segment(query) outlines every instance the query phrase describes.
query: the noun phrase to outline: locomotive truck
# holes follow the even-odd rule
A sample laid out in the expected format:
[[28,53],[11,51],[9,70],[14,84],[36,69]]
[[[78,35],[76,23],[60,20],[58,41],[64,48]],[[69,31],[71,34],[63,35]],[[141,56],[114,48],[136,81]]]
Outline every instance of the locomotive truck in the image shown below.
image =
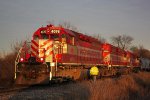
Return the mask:
[[[16,84],[41,84],[51,82],[51,81],[60,82],[68,80],[81,80],[90,78],[91,76],[95,76],[98,78],[102,76],[110,76],[115,75],[118,73],[129,73],[132,68],[138,66],[139,62],[136,55],[128,51],[123,50],[108,43],[103,43],[97,39],[87,35],[64,28],[60,26],[46,25],[48,26],[42,27],[41,27],[35,31],[30,42],[25,42],[24,44],[19,51],[15,61],[15,77]],[[96,69],[96,72],[92,70]]]

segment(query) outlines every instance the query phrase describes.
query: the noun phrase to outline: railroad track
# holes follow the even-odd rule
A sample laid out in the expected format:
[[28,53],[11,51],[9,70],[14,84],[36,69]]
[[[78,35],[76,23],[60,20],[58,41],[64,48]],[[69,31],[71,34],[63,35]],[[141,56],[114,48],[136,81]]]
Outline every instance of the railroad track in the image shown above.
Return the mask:
[[[64,82],[60,84],[61,83],[56,83],[48,85],[39,85],[25,86],[14,86],[10,88],[0,88],[0,100],[4,100],[5,98],[8,99],[8,98],[13,96],[14,95],[19,94],[17,93],[23,92],[23,93],[27,91],[25,90],[33,91],[33,90],[37,91],[39,89],[45,89],[46,90],[48,88],[55,88],[68,85],[71,83],[72,84],[73,83],[77,84],[75,83],[80,83],[80,81],[71,82],[73,81],[69,82]],[[113,77],[108,77],[104,76],[106,77],[101,77],[100,79],[112,78]],[[98,78],[97,80],[99,80]],[[92,82],[92,79],[91,80]]]
[[16,87],[6,88],[0,88],[0,97],[12,94],[20,91],[24,89],[27,89],[29,87],[25,86],[14,86]]
[[[44,95],[39,96],[41,94],[46,92],[46,96],[44,97],[46,99],[48,97],[55,97],[55,95],[58,96],[56,95],[57,93],[58,92],[54,93],[52,91],[56,90],[53,88],[55,88],[59,91],[58,89],[64,87],[62,86],[70,85],[67,83],[62,83],[64,84],[59,84],[43,85],[36,85],[25,87],[16,87],[8,89],[9,88],[5,89],[0,89],[0,100],[7,100],[11,99],[14,100],[18,100],[20,99],[17,98],[21,98],[20,100],[21,100],[23,98],[28,99],[26,100],[33,98],[38,98],[33,95],[39,92],[38,97],[40,98],[44,98],[42,97]],[[53,93],[54,95],[50,94],[48,93]],[[50,92],[48,92],[49,90]]]
[[[61,85],[59,84],[55,84],[47,85],[49,84],[45,85],[40,85],[39,83],[39,85],[25,86],[15,86],[8,88],[6,88],[0,87],[0,99],[1,100],[2,97],[5,96],[12,95],[18,92],[23,91],[29,89],[30,90],[38,88],[42,88],[51,87],[56,87]],[[60,84],[63,85],[65,84]]]

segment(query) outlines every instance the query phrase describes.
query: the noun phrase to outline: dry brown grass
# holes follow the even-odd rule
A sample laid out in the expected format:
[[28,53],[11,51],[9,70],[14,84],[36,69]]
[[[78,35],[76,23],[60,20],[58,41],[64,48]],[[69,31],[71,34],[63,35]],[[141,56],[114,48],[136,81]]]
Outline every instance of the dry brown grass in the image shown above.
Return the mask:
[[0,86],[7,86],[12,84],[14,75],[14,64],[16,55],[13,53],[9,53],[11,54],[8,54],[4,57],[2,58],[1,56],[0,61]]
[[5,51],[1,52],[0,50],[0,87],[3,86],[8,86],[13,84],[14,73],[15,63],[16,56],[19,50],[23,43],[22,41],[18,41],[18,42],[11,44],[11,48],[12,52],[8,53],[5,53]]
[[84,85],[89,89],[90,93],[91,100],[148,100],[150,97],[150,73],[146,72],[141,72],[137,74],[126,75],[116,79],[114,77],[113,79],[109,79],[99,80],[95,82],[88,81],[81,83]]

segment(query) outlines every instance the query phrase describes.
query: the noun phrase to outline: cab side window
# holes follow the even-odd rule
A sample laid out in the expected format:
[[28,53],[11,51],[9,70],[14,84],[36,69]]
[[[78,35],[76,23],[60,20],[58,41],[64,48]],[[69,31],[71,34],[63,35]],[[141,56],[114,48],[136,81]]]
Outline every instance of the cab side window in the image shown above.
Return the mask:
[[62,34],[61,38],[62,36],[62,43],[66,43],[67,39],[66,41],[67,38],[65,34]]
[[73,36],[69,35],[68,38],[68,43],[72,45],[75,45],[75,38]]
[[52,34],[51,33],[50,38],[56,41],[60,40],[59,39],[59,35],[57,34]]
[[47,34],[43,34],[41,35],[42,39],[49,39],[49,36]]
[[70,41],[72,45],[75,45],[75,40],[73,36],[71,36]]

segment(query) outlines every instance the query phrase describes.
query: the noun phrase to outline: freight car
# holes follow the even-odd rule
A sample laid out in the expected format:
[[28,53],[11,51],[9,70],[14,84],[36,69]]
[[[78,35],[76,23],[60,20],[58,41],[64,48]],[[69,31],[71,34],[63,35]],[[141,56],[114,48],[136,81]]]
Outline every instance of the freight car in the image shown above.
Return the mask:
[[[132,67],[138,66],[139,61],[138,63],[137,57],[130,52],[129,51],[125,51],[119,48],[107,43],[102,43],[98,40],[90,36],[85,35],[81,33],[77,32],[61,27],[59,27],[51,25],[47,25],[46,27],[42,27],[38,29],[34,33],[32,39],[29,43],[25,42],[23,46],[19,51],[15,61],[15,80],[17,84],[38,84],[47,83],[50,81],[58,81],[60,82],[66,80],[79,80],[86,79],[93,75],[97,77],[105,76],[116,75],[118,72],[123,73],[129,72]],[[92,70],[94,69],[95,71]]]

